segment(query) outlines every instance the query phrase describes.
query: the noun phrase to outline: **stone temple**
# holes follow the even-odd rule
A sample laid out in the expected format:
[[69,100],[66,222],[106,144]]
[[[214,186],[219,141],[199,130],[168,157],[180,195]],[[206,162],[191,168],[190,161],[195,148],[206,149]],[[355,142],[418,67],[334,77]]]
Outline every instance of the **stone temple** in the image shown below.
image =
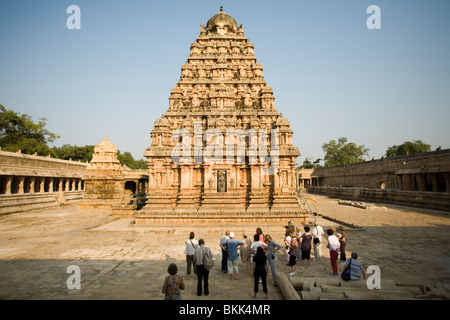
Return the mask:
[[307,215],[301,210],[296,197],[295,167],[297,157],[301,155],[298,149],[292,145],[293,132],[290,128],[290,123],[275,107],[275,99],[272,88],[268,86],[263,76],[263,67],[258,62],[254,53],[254,45],[244,36],[243,25],[238,26],[234,18],[224,12],[222,6],[219,13],[210,18],[205,26],[201,23],[200,34],[191,45],[187,62],[181,66],[181,77],[170,93],[168,110],[155,122],[151,135],[152,143],[143,154],[147,158],[149,183],[145,208],[135,213],[136,223],[171,221],[284,221],[288,219],[305,220]]

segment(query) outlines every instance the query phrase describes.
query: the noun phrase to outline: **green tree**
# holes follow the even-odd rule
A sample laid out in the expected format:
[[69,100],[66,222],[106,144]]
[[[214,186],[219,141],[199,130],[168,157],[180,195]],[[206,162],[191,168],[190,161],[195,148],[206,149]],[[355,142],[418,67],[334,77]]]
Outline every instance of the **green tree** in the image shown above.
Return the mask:
[[312,162],[311,161],[308,157],[302,162],[304,163],[300,166],[297,167],[299,168],[308,169],[319,168],[321,167],[320,162],[323,159],[319,158]]
[[38,155],[45,156],[49,154],[55,156],[55,155],[48,145],[50,143],[59,137],[59,136],[45,129],[46,123],[46,118],[40,118],[36,124],[29,115],[17,113],[11,110],[7,110],[3,105],[0,105],[0,144],[2,150],[14,152],[21,150],[22,153],[31,154],[37,153]]
[[118,150],[117,155],[118,159],[121,165],[125,165],[131,169],[147,169],[147,165],[146,161],[142,159],[138,160],[135,160],[130,152],[124,152],[123,154],[119,151]]
[[364,161],[364,156],[368,156],[369,149],[364,147],[364,145],[359,146],[352,142],[347,142],[348,139],[346,137],[342,137],[337,140],[339,141],[331,140],[330,142],[322,144],[322,148],[325,153],[324,159],[324,163],[325,167],[331,166],[335,166],[360,162]]
[[425,143],[420,140],[414,140],[411,142],[412,141],[407,141],[400,145],[394,145],[388,148],[385,153],[386,157],[393,157],[420,153],[427,152],[431,151],[431,145]]
[[61,159],[78,161],[79,160],[83,162],[89,162],[91,161],[95,146],[93,145],[78,146],[74,145],[65,144],[61,147],[53,147],[52,150],[57,158]]

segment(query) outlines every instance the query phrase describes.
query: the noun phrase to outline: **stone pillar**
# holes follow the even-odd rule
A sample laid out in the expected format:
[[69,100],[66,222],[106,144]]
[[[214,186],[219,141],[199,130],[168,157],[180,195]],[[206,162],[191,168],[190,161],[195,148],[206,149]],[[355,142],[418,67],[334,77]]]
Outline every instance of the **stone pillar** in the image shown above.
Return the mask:
[[436,173],[431,173],[432,185],[432,190],[433,192],[437,192],[439,191],[438,178],[438,174]]
[[29,192],[32,193],[36,192],[35,191],[34,188],[35,190],[35,182],[36,178],[34,177],[30,177],[30,188]]
[[416,181],[415,175],[411,174],[407,174],[409,175],[406,175],[408,183],[408,190],[411,191],[415,191],[415,184],[416,186],[415,179]]
[[54,178],[48,178],[49,180],[49,187],[48,191],[50,192],[54,192],[53,186]]
[[70,179],[66,178],[65,181],[65,187],[64,191],[69,191],[69,185]]
[[5,194],[8,195],[12,194],[11,193],[11,189],[12,181],[13,177],[11,176],[7,176],[5,177],[6,179]]
[[426,174],[419,174],[417,175],[419,182],[418,180],[419,186],[419,191],[423,192],[426,191]]
[[281,272],[277,272],[275,276],[276,281],[279,288],[285,300],[301,300],[301,299],[297,292],[290,281],[285,274]]
[[450,193],[450,173],[447,172],[445,173],[444,174],[446,185],[446,192],[449,193]]
[[82,180],[80,179],[78,179],[77,184],[77,189],[78,191],[82,190]]
[[44,193],[45,191],[45,178],[43,177],[42,176],[39,180],[39,191],[40,193]]
[[58,185],[58,192],[62,192],[63,190],[63,179],[61,178],[59,178]]
[[291,183],[290,187],[293,188],[297,189],[296,184],[295,171],[295,167],[296,163],[292,163],[290,164],[291,168],[291,180],[290,178]]
[[399,185],[399,189],[402,190],[404,189],[403,182],[403,175],[399,175],[398,177]]
[[23,194],[24,192],[24,179],[26,178],[22,177],[18,177],[19,182],[18,187],[18,194]]

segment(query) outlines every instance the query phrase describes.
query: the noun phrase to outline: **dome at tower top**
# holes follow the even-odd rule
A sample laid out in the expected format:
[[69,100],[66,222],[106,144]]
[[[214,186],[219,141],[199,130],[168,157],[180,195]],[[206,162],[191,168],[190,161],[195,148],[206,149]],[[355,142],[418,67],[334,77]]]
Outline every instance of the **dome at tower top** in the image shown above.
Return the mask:
[[155,121],[154,126],[157,127],[157,126],[164,127],[170,127],[170,123],[169,120],[164,117],[164,115],[162,115],[161,118],[159,118]]
[[117,149],[115,145],[108,139],[108,135],[106,135],[105,138],[106,139],[102,141],[94,148],[96,153],[99,152],[112,153],[116,153],[117,151]]
[[276,126],[280,127],[281,126],[288,126],[289,128],[290,124],[290,123],[288,119],[283,117],[281,114],[280,115],[276,121]]
[[221,30],[223,30],[223,28],[227,27],[229,31],[231,31],[235,32],[238,30],[238,26],[236,20],[229,15],[223,12],[223,8],[221,5],[220,10],[221,11],[209,19],[205,28],[207,32],[216,30],[215,31],[220,34],[221,34]]

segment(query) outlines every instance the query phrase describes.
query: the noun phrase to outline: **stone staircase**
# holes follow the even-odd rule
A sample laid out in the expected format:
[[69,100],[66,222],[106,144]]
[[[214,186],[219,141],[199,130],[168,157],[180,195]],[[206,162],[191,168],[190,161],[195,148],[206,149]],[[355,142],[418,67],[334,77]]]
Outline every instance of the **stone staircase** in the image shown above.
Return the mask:
[[67,205],[79,202],[83,197],[84,191],[68,191],[60,193],[56,192],[15,194],[7,195],[0,195],[0,215],[27,211],[30,210],[41,209],[61,205]]

